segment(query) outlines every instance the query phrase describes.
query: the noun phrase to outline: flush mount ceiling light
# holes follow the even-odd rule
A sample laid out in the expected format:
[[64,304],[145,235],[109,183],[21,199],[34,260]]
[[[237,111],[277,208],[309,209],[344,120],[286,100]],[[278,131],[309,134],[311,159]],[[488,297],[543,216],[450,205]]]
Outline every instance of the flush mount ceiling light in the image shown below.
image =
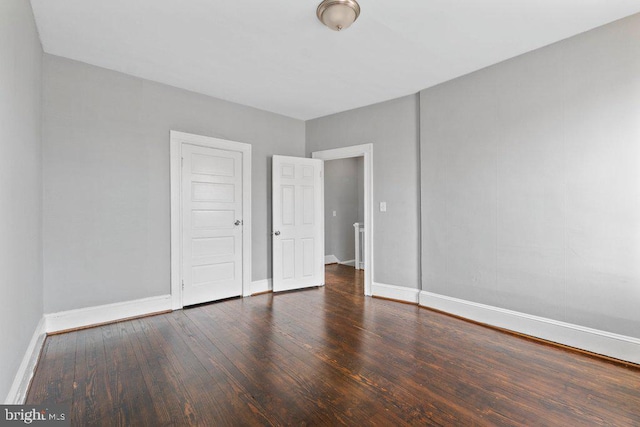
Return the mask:
[[339,31],[348,28],[358,17],[360,13],[360,5],[354,0],[325,0],[317,7],[317,17],[321,22],[332,30]]

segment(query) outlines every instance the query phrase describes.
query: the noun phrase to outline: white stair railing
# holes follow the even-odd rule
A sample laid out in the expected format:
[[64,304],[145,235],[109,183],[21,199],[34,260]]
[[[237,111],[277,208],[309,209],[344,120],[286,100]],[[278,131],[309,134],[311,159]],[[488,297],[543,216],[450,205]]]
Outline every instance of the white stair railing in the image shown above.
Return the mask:
[[354,228],[355,246],[355,269],[362,270],[364,269],[364,224],[357,222],[353,224]]

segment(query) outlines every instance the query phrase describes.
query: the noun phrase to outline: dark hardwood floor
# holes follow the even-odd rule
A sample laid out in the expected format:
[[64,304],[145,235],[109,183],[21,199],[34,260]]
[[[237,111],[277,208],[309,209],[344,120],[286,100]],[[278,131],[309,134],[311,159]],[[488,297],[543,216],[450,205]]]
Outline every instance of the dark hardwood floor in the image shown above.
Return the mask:
[[200,425],[204,426],[285,425],[410,425],[635,426],[640,426],[640,371],[498,331],[415,306],[362,296],[362,275],[350,267],[335,265],[327,267],[327,284],[324,288],[231,300],[155,316],[48,337],[28,395],[27,404],[69,404],[73,425]]

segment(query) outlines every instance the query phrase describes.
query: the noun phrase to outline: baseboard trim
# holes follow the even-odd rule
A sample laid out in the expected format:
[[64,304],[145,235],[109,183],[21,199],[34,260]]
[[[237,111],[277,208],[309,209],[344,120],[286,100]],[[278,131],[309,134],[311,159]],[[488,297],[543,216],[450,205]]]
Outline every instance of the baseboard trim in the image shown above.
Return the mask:
[[8,394],[5,400],[5,404],[24,404],[30,383],[34,373],[44,343],[45,335],[45,319],[42,317],[35,329],[29,344],[20,365]]
[[269,292],[271,292],[273,289],[272,279],[262,279],[264,280],[253,281],[251,284],[251,290],[250,294],[253,295]]
[[418,289],[399,286],[380,283],[374,282],[372,285],[372,295],[375,297],[379,297],[387,299],[417,304],[419,296],[420,290]]
[[338,263],[340,262],[335,255],[325,255],[325,262],[324,260],[325,265],[329,264],[333,264]]
[[325,255],[325,262],[324,260],[325,265],[332,264],[338,264],[351,266],[355,266],[355,259],[341,261],[334,255]]
[[164,295],[162,296],[152,297],[104,305],[53,313],[45,314],[45,327],[48,334],[58,333],[70,330],[79,329],[148,315],[172,310],[172,304],[171,295]]
[[495,327],[508,330],[597,354],[640,365],[640,339],[537,316],[429,292],[421,291],[419,295],[419,304],[424,307],[431,308]]

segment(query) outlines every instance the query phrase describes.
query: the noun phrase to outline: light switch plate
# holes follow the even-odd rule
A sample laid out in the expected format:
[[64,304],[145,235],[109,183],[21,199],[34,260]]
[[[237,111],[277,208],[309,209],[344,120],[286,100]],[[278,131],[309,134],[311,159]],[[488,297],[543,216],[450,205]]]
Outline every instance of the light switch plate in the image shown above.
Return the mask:
[[380,202],[380,212],[386,212],[387,208],[387,206],[386,202]]
[[336,217],[336,211],[334,211],[336,210],[332,211],[333,217]]

